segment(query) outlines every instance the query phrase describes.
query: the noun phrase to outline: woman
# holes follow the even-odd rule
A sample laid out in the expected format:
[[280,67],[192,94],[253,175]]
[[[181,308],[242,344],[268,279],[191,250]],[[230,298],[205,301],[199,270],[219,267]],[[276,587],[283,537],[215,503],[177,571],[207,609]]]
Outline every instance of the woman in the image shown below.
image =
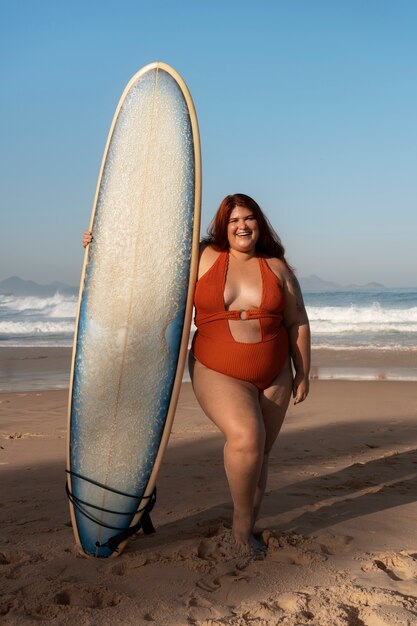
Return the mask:
[[[225,436],[224,463],[234,506],[232,535],[239,552],[255,554],[261,549],[252,533],[266,487],[269,454],[281,428],[292,392],[296,404],[306,399],[309,388],[310,351],[310,329],[299,284],[284,255],[284,248],[256,202],[244,193],[226,196],[221,204],[209,230],[208,236],[201,245],[197,285],[195,290],[196,328],[190,359],[190,371],[195,394],[203,410]],[[291,359],[295,372],[293,377]]]
[[[310,336],[309,325],[298,281],[285,258],[283,246],[256,202],[244,193],[226,196],[222,202],[210,227],[208,236],[201,244],[197,284],[195,289],[196,331],[190,355],[190,372],[195,394],[203,410],[225,436],[224,464],[234,506],[232,536],[240,554],[258,555],[262,548],[252,534],[266,487],[269,454],[281,428],[292,392],[295,405],[307,397],[309,386],[310,352]],[[92,240],[91,232],[85,231],[83,242],[84,248]]]

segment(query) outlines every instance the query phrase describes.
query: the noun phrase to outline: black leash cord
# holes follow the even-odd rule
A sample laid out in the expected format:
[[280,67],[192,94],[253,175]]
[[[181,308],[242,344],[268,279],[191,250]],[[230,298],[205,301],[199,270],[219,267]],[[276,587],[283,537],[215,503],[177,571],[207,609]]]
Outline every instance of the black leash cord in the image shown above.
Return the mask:
[[[67,474],[74,476],[89,483],[116,494],[131,498],[137,500],[147,500],[145,506],[131,513],[115,511],[91,504],[76,497],[70,490],[67,481],[65,486],[67,495],[69,500],[78,511],[89,520],[98,525],[112,530],[121,531],[116,535],[110,537],[106,543],[95,542],[97,547],[109,547],[112,551],[117,551],[118,545],[125,540],[137,532],[142,528],[146,535],[154,533],[155,529],[150,518],[150,513],[154,506],[156,501],[156,486],[150,496],[138,496],[126,493],[103,484],[70,470],[66,470]],[[139,513],[144,513],[138,523],[126,529],[121,527],[111,526],[92,516],[84,507],[92,508],[99,511],[117,515],[130,515],[134,517]]]
[[[134,495],[127,493],[121,491],[110,487],[109,486],[82,475],[71,470],[66,469],[66,473],[72,476],[74,476],[85,481],[95,485],[113,493],[141,501],[142,497],[140,496]],[[152,496],[147,496],[149,498]]]

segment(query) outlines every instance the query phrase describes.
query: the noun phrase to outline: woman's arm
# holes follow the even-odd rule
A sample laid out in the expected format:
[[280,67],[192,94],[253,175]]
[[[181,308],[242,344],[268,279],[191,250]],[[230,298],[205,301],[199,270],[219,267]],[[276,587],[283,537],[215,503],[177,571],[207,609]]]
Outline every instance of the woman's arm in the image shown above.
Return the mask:
[[292,271],[286,268],[283,278],[283,284],[286,300],[284,314],[284,322],[289,335],[290,351],[295,371],[293,386],[293,390],[294,404],[301,402],[307,397],[309,390],[309,379],[311,352],[311,342],[309,322],[303,300],[301,289],[298,280]]

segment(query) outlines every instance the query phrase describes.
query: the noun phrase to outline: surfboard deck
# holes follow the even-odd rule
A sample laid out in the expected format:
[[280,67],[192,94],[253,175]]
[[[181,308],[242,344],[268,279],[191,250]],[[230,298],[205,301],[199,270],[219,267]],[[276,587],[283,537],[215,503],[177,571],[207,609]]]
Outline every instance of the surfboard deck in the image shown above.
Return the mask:
[[167,64],[158,62],[145,66],[129,82],[116,109],[105,149],[97,186],[90,225],[94,239],[86,251],[81,283],[72,364],[68,418],[67,479],[71,515],[76,541],[84,553],[98,558],[119,555],[126,544],[126,530],[138,523],[152,494],[171,428],[181,383],[188,342],[198,257],[201,193],[201,163],[198,124],[191,96],[182,78]]

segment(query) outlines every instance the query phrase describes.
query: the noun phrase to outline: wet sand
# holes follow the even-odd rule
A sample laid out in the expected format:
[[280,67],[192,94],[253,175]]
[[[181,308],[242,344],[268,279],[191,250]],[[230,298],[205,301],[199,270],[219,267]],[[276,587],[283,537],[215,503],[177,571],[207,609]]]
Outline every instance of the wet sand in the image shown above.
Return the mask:
[[[408,380],[417,381],[417,351],[351,350],[313,349],[311,375],[312,379],[359,380]],[[71,348],[63,347],[10,347],[0,346],[0,392],[9,391],[19,391],[67,388],[69,383],[71,360]],[[187,367],[183,379],[189,381]]]

